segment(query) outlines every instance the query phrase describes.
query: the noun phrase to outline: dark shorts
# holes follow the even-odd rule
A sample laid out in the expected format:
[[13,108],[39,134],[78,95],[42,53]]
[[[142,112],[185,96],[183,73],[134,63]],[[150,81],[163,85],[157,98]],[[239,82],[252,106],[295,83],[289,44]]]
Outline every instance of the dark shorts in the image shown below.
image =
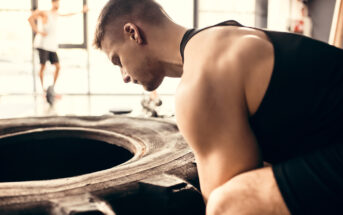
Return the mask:
[[53,52],[37,48],[39,49],[37,49],[39,53],[40,64],[45,64],[48,59],[52,65],[53,64],[60,62],[59,61],[59,60],[58,56],[56,52]]
[[324,215],[339,214],[343,214],[343,210],[342,206],[343,202],[343,144],[335,144],[312,152],[304,155],[273,166],[273,172],[284,200],[292,215],[310,215],[319,214]]

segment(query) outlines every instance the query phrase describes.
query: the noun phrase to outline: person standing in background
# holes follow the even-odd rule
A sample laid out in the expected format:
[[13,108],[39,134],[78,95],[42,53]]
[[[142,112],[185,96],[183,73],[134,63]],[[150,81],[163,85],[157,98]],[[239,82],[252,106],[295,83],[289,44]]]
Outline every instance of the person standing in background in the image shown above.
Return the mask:
[[294,25],[292,29],[292,32],[302,34],[308,37],[311,37],[312,35],[312,26],[313,28],[312,20],[309,15],[308,2],[304,0],[298,0],[297,3],[299,4],[300,14],[298,18],[296,19]]
[[[84,13],[88,12],[88,8],[85,4],[82,11],[73,13],[63,14],[58,13],[60,5],[60,0],[52,0],[52,6],[51,10],[47,11],[35,10],[32,14],[28,19],[29,22],[33,30],[36,34],[34,41],[34,48],[38,50],[40,62],[40,70],[39,75],[43,91],[46,92],[44,85],[44,71],[46,66],[46,62],[49,60],[51,64],[55,66],[55,70],[54,74],[53,85],[49,88],[53,90],[59,75],[60,68],[59,59],[57,54],[58,44],[58,39],[57,34],[58,30],[57,26],[59,16],[71,16],[80,13]],[[36,23],[38,20],[42,24],[38,27]]]

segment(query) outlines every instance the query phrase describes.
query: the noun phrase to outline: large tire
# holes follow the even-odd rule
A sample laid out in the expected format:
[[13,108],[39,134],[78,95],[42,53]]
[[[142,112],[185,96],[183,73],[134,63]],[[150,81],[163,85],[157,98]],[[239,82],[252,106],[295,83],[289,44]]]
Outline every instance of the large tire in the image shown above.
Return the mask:
[[[196,167],[193,154],[178,131],[177,127],[174,123],[158,120],[124,117],[117,117],[106,116],[102,117],[55,117],[10,119],[0,120],[0,182],[0,215],[25,214],[119,214],[204,214],[204,206],[199,189]],[[107,166],[98,161],[100,167],[86,169],[85,166],[92,166],[92,159],[100,160],[101,155],[88,154],[93,151],[98,152],[96,148],[89,147],[83,151],[83,142],[73,148],[73,142],[64,142],[69,138],[76,140],[91,140],[100,145],[106,143],[101,152],[105,160],[112,155],[105,152],[112,150],[105,147],[116,145],[127,150],[117,154],[121,156],[129,151],[133,156],[127,161],[116,166]],[[49,146],[60,161],[53,162],[53,168],[58,170],[60,162],[74,163],[78,159],[82,159],[83,165],[76,172],[54,175],[55,171],[40,171],[39,176],[31,171],[29,165],[36,164],[32,160],[32,156],[39,160],[40,155],[49,161],[45,166],[51,166],[50,162],[55,158],[50,158]],[[58,148],[59,142],[54,140],[64,140],[60,143],[66,148]],[[63,173],[63,169],[72,169],[69,165],[57,171]],[[44,159],[38,163],[44,166]],[[36,171],[38,167],[32,167]]]

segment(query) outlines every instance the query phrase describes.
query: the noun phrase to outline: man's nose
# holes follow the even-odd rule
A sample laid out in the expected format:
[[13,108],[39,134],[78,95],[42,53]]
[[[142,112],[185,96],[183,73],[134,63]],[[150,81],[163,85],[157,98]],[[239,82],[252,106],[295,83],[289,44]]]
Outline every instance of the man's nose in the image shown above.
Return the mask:
[[124,83],[129,83],[131,80],[131,78],[128,74],[124,69],[121,69],[121,73],[123,78]]
[[125,83],[129,83],[131,80],[130,76],[126,75],[128,76],[123,77],[124,84]]

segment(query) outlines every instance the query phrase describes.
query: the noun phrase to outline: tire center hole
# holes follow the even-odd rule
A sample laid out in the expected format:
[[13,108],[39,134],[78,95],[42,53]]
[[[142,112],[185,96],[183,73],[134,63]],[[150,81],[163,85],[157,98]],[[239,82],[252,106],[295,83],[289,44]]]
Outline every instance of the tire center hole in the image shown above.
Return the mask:
[[44,138],[24,137],[16,138],[16,136],[0,140],[0,182],[10,182],[54,179],[70,177],[91,173],[102,170],[108,169],[123,163],[131,159],[134,155],[129,151],[116,145],[97,140],[84,138],[70,137],[58,137],[50,138],[46,135]]

